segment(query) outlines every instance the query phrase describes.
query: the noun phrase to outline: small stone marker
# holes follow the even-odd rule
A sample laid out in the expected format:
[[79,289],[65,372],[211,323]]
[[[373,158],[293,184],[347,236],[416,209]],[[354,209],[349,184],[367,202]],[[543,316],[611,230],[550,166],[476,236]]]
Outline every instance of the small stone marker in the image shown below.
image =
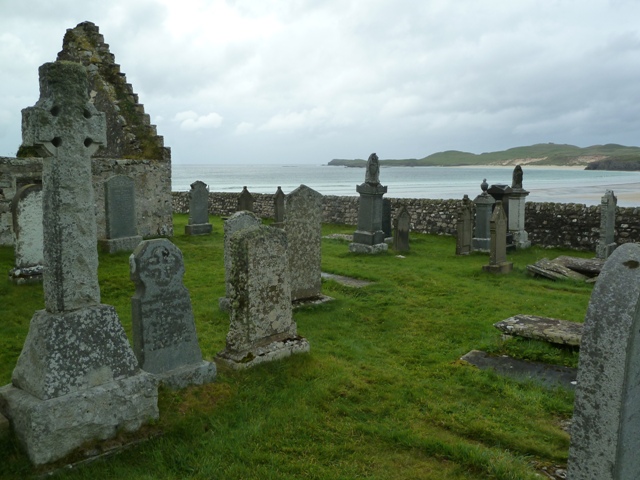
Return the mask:
[[191,184],[191,189],[189,193],[189,222],[185,227],[185,235],[206,235],[212,233],[212,226],[209,222],[208,204],[209,198],[209,189],[208,185],[201,181],[197,181]]
[[147,421],[158,417],[156,379],[141,371],[114,308],[100,303],[97,269],[98,263],[95,209],[90,157],[106,139],[105,115],[98,112],[89,100],[87,73],[81,63],[55,62],[40,66],[40,98],[35,106],[23,110],[23,145],[36,147],[43,156],[43,210],[45,310],[37,311],[31,321],[27,337],[12,376],[12,384],[0,388],[0,409],[10,420],[18,439],[34,464],[39,465],[60,459],[87,442],[114,437],[119,430],[134,431]]
[[385,234],[382,229],[383,201],[382,197],[387,191],[387,187],[380,184],[379,179],[379,161],[377,155],[374,153],[369,157],[365,174],[365,182],[355,188],[359,194],[358,221],[357,229],[353,237],[353,242],[349,246],[349,251],[353,253],[367,253],[374,254],[387,251],[388,245],[384,242],[385,238]]
[[511,192],[508,197],[508,228],[512,235],[514,245],[518,249],[530,248],[531,244],[528,237],[528,233],[525,230],[525,198],[531,193],[522,188],[523,180],[523,172],[521,166],[519,164],[514,168]]
[[224,232],[224,255],[225,277],[225,297],[219,298],[219,307],[221,311],[229,311],[229,303],[232,290],[230,282],[231,276],[231,271],[233,263],[233,258],[231,254],[231,238],[233,234],[240,230],[261,225],[261,221],[256,215],[251,212],[245,211],[241,211],[235,213],[225,221],[223,226]]
[[487,191],[488,185],[485,178],[481,185],[482,193],[474,199],[476,213],[475,220],[475,232],[472,241],[472,249],[476,251],[490,252],[491,239],[490,234],[490,221],[495,200]]
[[284,228],[287,238],[287,254],[292,301],[321,297],[321,248],[322,226],[322,194],[304,185],[301,185],[285,197],[285,205]]
[[617,198],[612,190],[607,190],[605,194],[601,199],[600,212],[601,220],[598,243],[596,249],[596,257],[602,259],[607,259],[610,254],[616,249],[615,236],[615,221],[617,202]]
[[230,304],[230,329],[227,337],[226,348],[216,357],[236,369],[247,368],[260,363],[280,359],[295,353],[308,352],[310,347],[307,340],[297,335],[297,327],[292,315],[291,294],[287,261],[287,242],[286,233],[280,229],[264,226],[258,226],[239,230],[231,236],[231,256],[233,257],[230,282],[231,289]]
[[594,287],[586,314],[581,344],[568,465],[568,478],[575,480],[590,480],[637,479],[640,469],[640,355],[640,245],[628,243],[620,246],[609,257]]
[[11,205],[13,224],[13,231],[15,266],[9,273],[10,278],[15,284],[37,283],[42,282],[43,264],[44,264],[43,247],[42,198],[42,185],[29,184],[23,187],[17,192],[12,201]]
[[215,363],[203,361],[197,338],[190,296],[183,283],[185,269],[181,251],[167,239],[155,239],[141,242],[130,257],[130,276],[136,287],[136,292],[132,299],[132,318],[134,351],[142,369],[159,377],[160,381],[172,388],[181,388],[195,384],[211,383],[216,375]]
[[456,249],[456,255],[469,255],[472,250],[472,223],[471,216],[472,218],[471,202],[468,196],[464,195],[460,206],[458,209],[457,230]]
[[244,186],[243,189],[238,198],[238,203],[237,210],[238,212],[242,211],[246,211],[253,212],[254,210],[254,203],[255,199],[250,193],[247,188],[247,186]]
[[105,203],[106,239],[101,239],[99,243],[103,251],[114,253],[122,251],[133,251],[143,238],[137,234],[135,206],[135,186],[133,178],[123,175],[116,175],[111,177],[104,183],[105,192]]
[[506,242],[507,220],[505,213],[502,207],[502,201],[496,201],[494,212],[491,218],[490,227],[491,240],[490,263],[482,267],[483,270],[493,273],[499,273],[503,274],[512,272],[513,264],[507,261],[506,252]]
[[274,196],[274,221],[273,226],[277,227],[282,228],[283,226],[285,211],[285,195],[280,186],[278,186],[276,192]]
[[411,216],[405,205],[403,205],[394,221],[393,247],[396,252],[407,252],[410,250],[409,239],[409,234],[411,226]]

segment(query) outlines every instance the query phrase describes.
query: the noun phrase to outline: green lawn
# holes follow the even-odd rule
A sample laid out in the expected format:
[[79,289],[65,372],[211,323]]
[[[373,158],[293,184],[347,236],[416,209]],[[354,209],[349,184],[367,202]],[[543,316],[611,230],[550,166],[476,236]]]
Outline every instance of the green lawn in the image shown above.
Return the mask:
[[[539,466],[566,464],[569,438],[559,425],[572,415],[573,393],[560,389],[550,390],[531,383],[520,383],[464,364],[458,358],[473,349],[572,366],[577,365],[577,353],[532,341],[504,341],[492,324],[520,312],[583,322],[592,286],[570,282],[553,282],[528,276],[525,266],[540,258],[567,255],[593,256],[585,253],[533,248],[510,255],[515,272],[497,277],[480,270],[488,261],[488,255],[455,256],[455,238],[416,234],[411,236],[411,251],[400,258],[392,251],[378,256],[352,255],[344,241],[323,239],[323,271],[375,281],[361,290],[324,281],[322,291],[336,301],[295,311],[299,334],[310,340],[311,352],[237,373],[219,366],[217,382],[176,392],[160,390],[160,419],[150,430],[160,435],[111,457],[60,473],[58,478],[115,479],[133,478],[148,479],[270,479],[293,478],[336,479],[533,479]],[[182,250],[186,264],[185,284],[190,291],[202,353],[209,361],[224,347],[229,317],[217,309],[218,298],[224,294],[223,240],[221,219],[213,218],[214,234],[204,237],[183,236],[187,215],[176,215],[174,243]],[[8,384],[34,311],[43,308],[42,286],[17,286],[0,281],[3,317],[0,323],[0,383]],[[114,305],[131,338],[130,298],[135,291],[129,278],[127,254],[100,255],[100,281],[103,303]],[[12,437],[0,441],[0,478],[23,478],[34,471]],[[13,262],[13,250],[3,246],[0,250],[0,271],[9,271]],[[324,233],[353,233],[353,226],[324,225]]]

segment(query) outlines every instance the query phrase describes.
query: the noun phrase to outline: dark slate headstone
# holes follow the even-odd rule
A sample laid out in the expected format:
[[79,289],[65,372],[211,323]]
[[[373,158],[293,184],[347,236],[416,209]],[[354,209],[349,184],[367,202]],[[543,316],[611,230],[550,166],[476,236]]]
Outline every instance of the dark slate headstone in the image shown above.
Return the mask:
[[297,335],[297,327],[292,315],[291,294],[287,261],[287,242],[286,233],[281,229],[265,226],[256,226],[237,231],[230,238],[232,262],[230,285],[230,328],[226,341],[226,348],[216,357],[236,369],[246,368],[264,362],[280,359],[295,353],[309,351],[309,345],[307,340]]
[[640,245],[628,243],[617,248],[606,262],[593,289],[584,324],[581,343],[568,464],[568,478],[575,480],[637,480],[640,470],[640,357]]
[[458,210],[456,249],[456,255],[467,255],[471,253],[472,249],[472,223],[471,216],[472,218],[471,202],[467,195],[464,195],[462,202]]
[[393,246],[394,250],[400,252],[406,252],[410,250],[409,240],[409,236],[411,225],[411,217],[405,205],[403,205],[394,221]]
[[212,230],[212,226],[209,222],[208,202],[209,200],[209,189],[208,185],[201,181],[197,181],[191,184],[191,189],[189,193],[189,223],[185,227],[185,235],[203,235],[210,234]]
[[15,266],[9,273],[10,278],[15,284],[37,283],[42,281],[44,259],[43,255],[42,190],[42,185],[31,184],[22,187],[13,198],[11,206],[13,225],[13,233]]
[[253,212],[254,208],[254,203],[255,199],[248,190],[246,186],[244,186],[243,189],[238,198],[237,211],[246,211]]
[[273,226],[282,227],[284,219],[285,213],[285,195],[280,186],[278,186],[276,192],[274,196],[274,221]]
[[133,179],[125,175],[116,175],[111,177],[104,183],[105,193],[105,203],[106,239],[101,240],[100,245],[103,250],[112,253],[123,251],[132,251],[143,238],[137,234],[135,206],[135,184]]
[[392,237],[392,205],[390,199],[383,198],[383,202],[382,207],[383,208],[382,215],[382,230],[386,239]]
[[181,251],[167,239],[155,239],[141,242],[130,257],[130,276],[136,287],[136,292],[132,299],[132,318],[134,351],[142,369],[159,377],[162,382],[173,388],[181,388],[194,384],[212,383],[216,375],[216,368],[214,363],[203,361],[197,338],[193,313],[189,293],[183,283],[185,268]]

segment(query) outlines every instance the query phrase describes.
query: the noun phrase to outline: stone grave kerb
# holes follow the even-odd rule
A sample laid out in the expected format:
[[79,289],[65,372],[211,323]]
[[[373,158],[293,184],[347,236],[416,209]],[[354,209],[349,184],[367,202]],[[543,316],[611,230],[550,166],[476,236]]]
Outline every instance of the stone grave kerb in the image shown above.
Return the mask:
[[637,479],[640,466],[640,373],[640,245],[629,243],[617,248],[607,260],[594,287],[585,318],[581,342],[571,433],[567,478],[574,480],[602,480]]
[[[40,66],[40,98],[34,106],[22,110],[23,146],[36,147],[43,159],[43,197],[43,204],[48,209],[43,217],[44,253],[45,270],[43,276],[46,309],[51,312],[61,312],[99,303],[97,236],[91,168],[91,156],[106,140],[106,118],[89,102],[87,73],[81,64],[58,61]],[[82,236],[74,233],[80,227],[83,231]]]

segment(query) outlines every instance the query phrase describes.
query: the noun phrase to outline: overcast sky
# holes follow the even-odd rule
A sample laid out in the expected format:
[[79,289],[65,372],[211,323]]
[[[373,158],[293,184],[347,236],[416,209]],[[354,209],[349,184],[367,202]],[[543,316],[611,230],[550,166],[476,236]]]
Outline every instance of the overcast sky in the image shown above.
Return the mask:
[[323,164],[334,158],[365,158],[374,151],[382,158],[421,158],[435,152],[451,149],[479,153],[550,141],[585,146],[608,143],[640,146],[640,0],[111,0],[98,2],[82,0],[0,0],[0,156],[14,156],[21,141],[21,110],[38,101],[38,66],[56,59],[66,29],[88,20],[98,25],[111,50],[172,152],[173,163],[302,163]]

